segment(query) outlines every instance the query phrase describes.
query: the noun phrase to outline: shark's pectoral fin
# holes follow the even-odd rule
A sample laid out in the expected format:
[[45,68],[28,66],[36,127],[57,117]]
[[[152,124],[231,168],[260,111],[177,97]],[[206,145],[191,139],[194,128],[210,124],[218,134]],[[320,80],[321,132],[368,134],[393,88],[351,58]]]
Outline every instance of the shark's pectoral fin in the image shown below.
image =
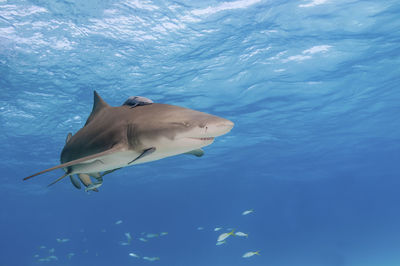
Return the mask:
[[156,149],[155,147],[151,147],[151,148],[146,149],[137,157],[130,162],[129,161],[128,165],[134,162],[139,159],[144,157],[153,153]]
[[86,162],[87,161],[95,159],[102,156],[108,155],[110,154],[121,150],[121,147],[117,146],[103,152],[98,153],[84,157],[58,165],[53,167],[34,174],[30,176],[24,178],[23,180],[26,180],[38,175],[54,170],[67,167]]
[[81,185],[78,179],[72,175],[70,175],[70,178],[71,182],[74,186],[75,187],[78,189],[81,189]]
[[204,155],[204,151],[201,149],[198,149],[194,150],[184,153],[185,154],[195,155],[196,157],[200,157]]

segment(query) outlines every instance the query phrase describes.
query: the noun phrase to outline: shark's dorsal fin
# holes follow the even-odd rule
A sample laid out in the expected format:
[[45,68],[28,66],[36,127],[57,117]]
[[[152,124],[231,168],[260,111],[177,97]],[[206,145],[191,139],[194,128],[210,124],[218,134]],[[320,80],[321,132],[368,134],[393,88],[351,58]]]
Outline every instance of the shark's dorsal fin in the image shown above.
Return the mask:
[[100,96],[95,90],[94,93],[94,101],[92,111],[85,124],[85,126],[94,118],[99,111],[105,108],[110,107]]
[[[34,174],[30,176],[24,178],[23,180],[26,180],[38,175],[54,170],[62,168],[64,168],[78,164],[84,163],[87,161],[95,159],[99,157],[104,156],[118,151],[122,148],[120,147],[116,146],[112,148],[103,152],[98,153],[94,154],[81,158],[71,161],[52,167]],[[67,173],[64,177],[67,175],[71,174],[69,173]]]

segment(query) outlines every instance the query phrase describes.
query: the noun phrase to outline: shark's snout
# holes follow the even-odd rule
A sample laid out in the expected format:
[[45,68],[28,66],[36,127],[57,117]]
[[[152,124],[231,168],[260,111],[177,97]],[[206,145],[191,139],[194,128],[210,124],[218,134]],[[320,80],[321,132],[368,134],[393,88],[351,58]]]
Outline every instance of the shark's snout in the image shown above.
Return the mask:
[[234,124],[232,121],[223,118],[217,117],[216,118],[211,120],[206,123],[205,127],[204,136],[207,137],[217,137],[223,135],[227,133],[233,128]]

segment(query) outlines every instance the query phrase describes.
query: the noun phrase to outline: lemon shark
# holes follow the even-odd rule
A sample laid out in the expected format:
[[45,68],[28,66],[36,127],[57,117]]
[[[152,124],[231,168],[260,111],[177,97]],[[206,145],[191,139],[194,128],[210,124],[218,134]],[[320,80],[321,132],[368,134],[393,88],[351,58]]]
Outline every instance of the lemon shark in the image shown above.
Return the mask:
[[[180,154],[192,154],[196,156],[203,156],[201,148],[213,143],[214,139],[229,132],[233,128],[234,123],[224,118],[186,108],[167,104],[155,103],[145,97],[130,97],[122,106],[114,107],[107,104],[94,90],[94,102],[92,110],[84,126],[74,135],[68,134],[65,145],[61,153],[60,164],[24,178],[26,180],[38,175],[62,168],[66,173],[53,182],[49,186],[68,176],[75,187],[81,188],[80,182],[73,175],[77,175],[82,183],[86,186],[86,190],[96,190],[101,185],[103,176],[121,168],[137,164],[145,163]],[[97,178],[97,182],[92,184],[91,177]]]

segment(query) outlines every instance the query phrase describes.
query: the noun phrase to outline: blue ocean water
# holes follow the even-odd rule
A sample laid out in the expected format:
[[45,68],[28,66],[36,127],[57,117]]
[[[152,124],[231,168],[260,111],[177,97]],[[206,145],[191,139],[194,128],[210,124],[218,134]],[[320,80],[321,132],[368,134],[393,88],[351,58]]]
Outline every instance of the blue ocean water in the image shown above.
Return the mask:
[[[0,0],[0,173],[0,265],[72,265],[76,266],[97,265],[231,265],[335,265],[400,265],[399,163],[400,157],[400,2],[393,0],[273,0],[200,1],[140,0],[40,0],[22,1]],[[66,179],[47,189],[46,185],[63,174],[60,169],[24,182],[24,177],[57,164],[68,132],[77,132],[84,124],[92,109],[94,89],[112,106],[121,105],[129,96],[142,95],[156,102],[178,105],[224,117],[236,123],[234,129],[206,148],[202,158],[181,155],[122,169],[105,177],[99,193],[78,191]],[[248,234],[248,238],[230,236],[225,244],[216,247],[217,236],[231,228]],[[260,255],[242,258],[247,251],[260,251]],[[130,233],[133,239],[128,245],[120,245],[127,240],[125,233]],[[169,232],[150,239],[145,235]],[[146,261],[143,256],[160,258],[155,261]],[[250,209],[255,212],[244,216],[242,212]],[[136,253],[140,258],[130,257],[129,253]]]

